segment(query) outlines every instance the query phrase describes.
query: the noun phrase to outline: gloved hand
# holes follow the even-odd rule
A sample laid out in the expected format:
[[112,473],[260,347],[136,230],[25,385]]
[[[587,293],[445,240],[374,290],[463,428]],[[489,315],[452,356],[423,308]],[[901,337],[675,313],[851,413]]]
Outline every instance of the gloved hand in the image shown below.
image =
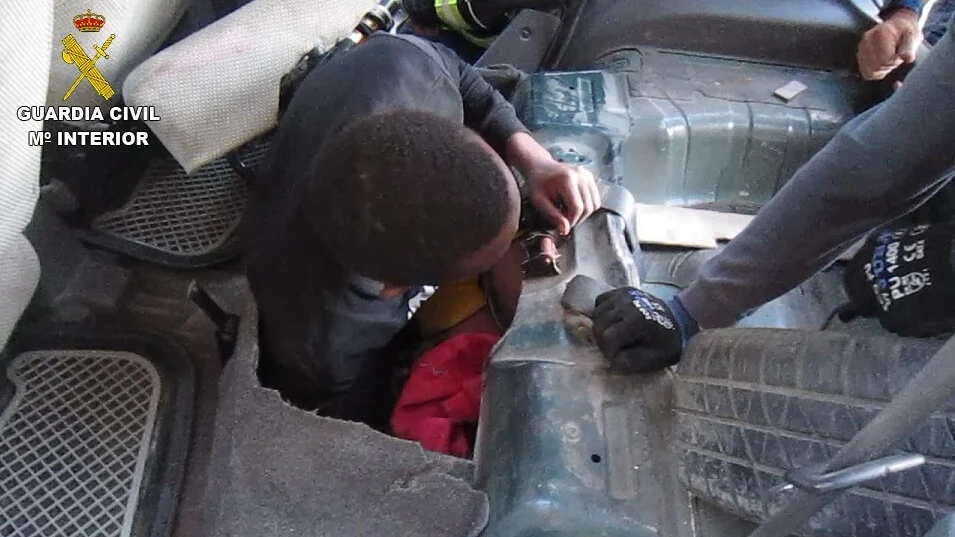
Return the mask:
[[615,370],[627,372],[649,372],[676,364],[680,359],[685,342],[698,331],[698,326],[676,297],[668,303],[655,296],[635,288],[627,287],[607,292],[597,297],[593,318],[593,329],[597,345]]
[[845,322],[856,315],[875,316],[885,329],[906,337],[931,337],[951,334],[955,329],[955,221],[917,226],[890,227],[869,238],[846,268],[844,283],[850,302],[839,317]]

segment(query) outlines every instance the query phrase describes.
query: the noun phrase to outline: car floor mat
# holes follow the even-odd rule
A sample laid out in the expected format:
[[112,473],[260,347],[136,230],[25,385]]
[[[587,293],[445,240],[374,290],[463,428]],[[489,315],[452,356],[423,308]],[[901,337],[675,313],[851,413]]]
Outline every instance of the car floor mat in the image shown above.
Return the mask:
[[229,260],[239,253],[237,233],[247,206],[249,177],[244,170],[252,170],[263,160],[271,145],[271,138],[267,136],[241,147],[232,163],[228,157],[218,159],[189,174],[167,153],[155,158],[150,162],[128,200],[120,207],[97,216],[82,237],[86,242],[138,259],[168,267],[186,269],[205,267]]
[[67,328],[48,326],[18,333],[0,360],[0,535],[25,536],[168,537],[175,514],[190,437],[193,406],[193,371],[190,356],[177,346],[151,335],[116,330],[102,336]]

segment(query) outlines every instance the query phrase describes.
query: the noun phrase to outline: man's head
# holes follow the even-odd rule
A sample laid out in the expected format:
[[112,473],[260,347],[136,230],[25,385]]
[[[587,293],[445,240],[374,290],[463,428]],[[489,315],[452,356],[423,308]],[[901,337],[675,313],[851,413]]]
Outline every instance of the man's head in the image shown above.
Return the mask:
[[313,228],[311,232],[345,269],[395,285],[442,283],[450,279],[477,274],[491,267],[506,251],[517,229],[521,202],[515,179],[503,161],[480,137],[462,125],[426,112],[404,110],[368,116],[352,123],[326,140],[313,162],[299,209]]

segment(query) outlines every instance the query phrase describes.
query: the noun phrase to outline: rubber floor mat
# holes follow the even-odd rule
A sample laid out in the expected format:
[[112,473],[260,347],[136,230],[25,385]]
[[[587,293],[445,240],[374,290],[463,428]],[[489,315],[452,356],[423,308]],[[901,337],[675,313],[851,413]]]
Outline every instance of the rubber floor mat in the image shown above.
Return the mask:
[[[174,514],[185,454],[181,441],[189,436],[179,428],[190,423],[191,411],[186,404],[186,421],[169,420],[170,403],[189,401],[176,396],[182,390],[170,390],[169,375],[164,366],[142,356],[139,352],[59,347],[55,350],[25,350],[2,362],[0,381],[0,537],[160,537],[168,534],[169,522]],[[187,392],[192,393],[191,376],[186,376]],[[179,444],[170,443],[170,438],[180,440]]]
[[[220,158],[188,175],[169,154],[153,160],[148,166],[129,200],[120,208],[103,214],[94,219],[84,239],[100,246],[143,260],[176,268],[197,268],[225,261],[238,253],[236,232],[246,208],[248,177],[244,177],[227,158]],[[252,170],[259,164],[269,150],[271,138],[267,137],[244,146],[238,153],[239,166]]]

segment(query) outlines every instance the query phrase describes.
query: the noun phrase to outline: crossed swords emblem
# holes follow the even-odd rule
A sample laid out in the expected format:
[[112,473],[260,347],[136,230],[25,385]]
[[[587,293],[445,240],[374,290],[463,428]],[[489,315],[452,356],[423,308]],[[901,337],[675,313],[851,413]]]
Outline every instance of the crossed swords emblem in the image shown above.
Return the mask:
[[98,94],[106,100],[110,99],[115,93],[109,83],[95,65],[99,58],[110,58],[106,52],[116,35],[112,33],[102,46],[94,45],[95,55],[91,59],[73,36],[69,34],[62,41],[65,48],[61,53],[63,61],[68,64],[75,64],[80,73],[62,99],[66,101],[84,79],[88,80]]

